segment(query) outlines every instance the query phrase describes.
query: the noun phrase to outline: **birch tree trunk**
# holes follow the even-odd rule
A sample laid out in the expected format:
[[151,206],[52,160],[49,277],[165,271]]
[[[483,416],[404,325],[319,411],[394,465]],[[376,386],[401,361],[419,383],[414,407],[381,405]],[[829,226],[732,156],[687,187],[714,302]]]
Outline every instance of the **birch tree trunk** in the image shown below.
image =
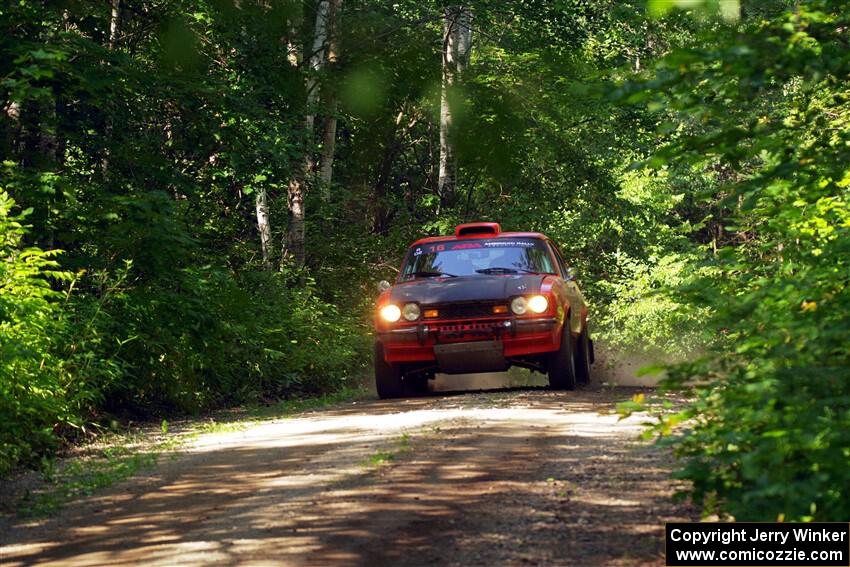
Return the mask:
[[449,101],[449,90],[453,87],[455,74],[457,12],[454,7],[447,7],[443,35],[441,104],[440,111],[440,152],[438,182],[437,191],[441,206],[447,202],[454,191],[456,175],[453,148],[449,140],[449,132],[452,122],[452,116]]
[[[322,184],[322,195],[325,200],[330,199],[330,186],[332,179],[335,154],[335,143],[337,127],[337,102],[335,89],[332,85],[326,84],[323,94],[324,102],[323,106],[325,114],[320,161],[320,177]],[[331,67],[336,63],[338,55],[338,20],[341,0],[330,0],[328,16],[328,34],[327,65]]]
[[308,135],[313,132],[316,108],[319,95],[318,80],[318,75],[322,68],[324,63],[325,46],[327,39],[328,26],[329,0],[321,0],[317,6],[314,37],[311,51],[309,55],[309,65],[307,79],[307,108],[305,118],[305,128]]
[[458,77],[462,76],[468,66],[472,42],[472,30],[471,28],[473,16],[471,10],[467,7],[462,6],[458,8],[457,27],[457,43],[456,64]]
[[[115,50],[118,45],[118,41],[120,30],[119,24],[121,0],[111,0],[111,12],[110,16],[108,46],[110,50]],[[101,162],[101,169],[104,176],[109,175],[110,163],[110,148],[106,146]],[[113,121],[111,116],[107,116],[105,120],[104,131],[104,137],[107,142],[111,142],[113,138]]]
[[121,0],[112,0],[111,3],[110,31],[109,40],[109,47],[114,50],[117,46],[119,30],[119,26],[120,8]]
[[454,153],[453,139],[454,133],[453,115],[450,101],[453,89],[466,67],[471,46],[471,24],[472,14],[468,7],[461,6],[451,6],[446,8],[443,38],[443,50],[440,125],[440,154],[438,184],[438,194],[441,206],[451,205],[456,191],[457,163]]
[[290,22],[290,38],[287,43],[287,59],[290,65],[296,69],[301,65],[302,59],[302,55],[300,47],[295,40],[297,37],[297,27]]
[[260,239],[263,262],[266,269],[271,269],[271,260],[270,256],[272,235],[268,207],[268,200],[267,191],[265,187],[256,188],[255,195],[255,203],[258,231]]
[[329,0],[321,0],[317,6],[314,34],[311,51],[309,55],[306,84],[307,92],[306,110],[304,119],[303,136],[306,145],[304,161],[300,172],[295,173],[290,181],[288,188],[288,225],[283,257],[291,256],[297,266],[303,266],[305,261],[305,211],[304,200],[307,179],[315,170],[315,160],[310,147],[313,139],[316,105],[318,98],[318,75],[324,63],[324,54],[327,35]]
[[21,151],[22,147],[21,122],[20,124],[21,108],[19,103],[11,100],[4,109],[7,120],[0,121],[0,130],[3,133],[1,150],[5,156],[15,156],[16,159]]

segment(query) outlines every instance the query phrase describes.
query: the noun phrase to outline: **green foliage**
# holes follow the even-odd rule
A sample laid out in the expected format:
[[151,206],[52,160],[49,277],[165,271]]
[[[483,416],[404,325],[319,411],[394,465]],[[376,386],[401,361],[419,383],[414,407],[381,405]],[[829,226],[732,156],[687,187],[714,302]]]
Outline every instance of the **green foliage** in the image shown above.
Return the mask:
[[336,308],[317,297],[314,286],[291,287],[292,281],[284,275],[271,273],[246,273],[240,278],[223,270],[206,267],[174,271],[168,281],[147,282],[115,292],[108,303],[100,306],[98,334],[115,338],[112,343],[88,344],[88,351],[99,357],[109,357],[119,361],[123,369],[123,378],[101,387],[104,408],[115,410],[122,408],[140,412],[175,409],[192,412],[224,404],[327,391],[338,387],[357,370],[350,362],[359,356],[362,341],[349,321],[340,316]]
[[[450,96],[457,124],[458,192],[445,200],[436,195],[439,131],[440,58],[443,6],[440,2],[342,3],[338,61],[318,72],[291,63],[291,48],[310,54],[313,6],[285,0],[264,3],[190,0],[153,4],[140,0],[122,0],[119,19],[112,23],[109,5],[18,2],[0,9],[0,131],[4,184],[23,208],[32,209],[25,246],[64,251],[61,268],[75,274],[72,281],[52,283],[57,300],[48,303],[51,323],[32,350],[48,363],[38,376],[53,388],[44,399],[62,412],[31,409],[50,423],[43,440],[87,435],[93,424],[119,416],[150,416],[338,390],[364,363],[375,281],[391,277],[409,240],[426,234],[450,232],[458,221],[498,219],[506,229],[543,230],[555,238],[581,274],[600,329],[610,342],[632,350],[649,330],[659,344],[687,318],[680,305],[655,299],[656,287],[677,278],[689,251],[672,231],[680,205],[658,180],[629,178],[627,163],[646,157],[652,132],[645,113],[619,109],[603,96],[601,72],[627,73],[691,37],[698,26],[686,17],[649,18],[641,1],[522,3],[510,6],[476,2],[474,59]],[[305,112],[316,112],[317,130],[332,108],[306,108],[307,77],[316,80],[321,94],[337,95],[339,128],[334,181],[325,200],[315,179],[307,179],[307,268],[271,272],[260,258],[254,198],[267,195],[272,232],[271,263],[280,267],[280,246],[286,230],[286,188],[307,155],[316,154],[319,136],[304,135]]]
[[707,339],[703,323],[708,311],[704,308],[698,308],[671,295],[669,291],[690,280],[691,263],[697,259],[691,254],[669,253],[660,257],[651,257],[645,262],[630,258],[620,259],[620,266],[629,276],[621,280],[602,281],[598,284],[601,292],[613,299],[600,310],[596,337],[608,344],[619,353],[647,355],[657,362],[671,362],[689,358],[705,346]]
[[24,246],[22,240],[27,231],[23,224],[25,214],[14,214],[15,203],[4,190],[0,195],[0,417],[0,474],[6,474],[18,463],[33,463],[39,453],[54,446],[54,428],[72,421],[74,417],[67,403],[58,361],[50,353],[54,338],[61,325],[56,319],[58,312],[57,301],[64,296],[51,288],[51,281],[67,281],[71,275],[60,269],[56,258],[59,252]]
[[[0,146],[4,187],[27,212],[28,231],[4,194],[2,205],[0,475],[20,464],[34,465],[63,439],[86,435],[95,424],[122,416],[164,417],[238,403],[262,404],[345,389],[366,358],[376,280],[392,277],[407,243],[426,234],[447,233],[458,222],[495,219],[507,230],[541,230],[553,237],[581,276],[597,337],[616,350],[691,361],[670,369],[667,385],[694,393],[694,404],[681,414],[663,416],[657,432],[676,436],[693,496],[707,507],[745,519],[846,519],[849,399],[847,388],[848,285],[848,66],[845,13],[838,1],[700,2],[652,1],[474,2],[473,59],[448,97],[455,117],[458,188],[453,196],[437,196],[443,3],[345,1],[339,19],[338,60],[318,71],[289,57],[312,46],[313,5],[285,0],[268,2],[123,0],[115,36],[108,4],[17,2],[0,8]],[[307,176],[307,266],[295,269],[280,260],[287,222],[287,187],[319,149],[320,127],[332,115],[339,123],[332,185]],[[255,213],[259,194],[268,199],[272,241],[263,262]],[[307,86],[316,82],[321,108],[307,108]],[[307,132],[305,116],[315,114],[316,131]]]
[[680,475],[693,483],[691,494],[710,511],[730,514],[739,520],[840,520],[850,514],[850,476],[847,465],[850,454],[850,360],[846,343],[850,332],[850,264],[850,200],[847,192],[850,157],[850,57],[839,31],[848,27],[846,7],[840,2],[807,2],[775,17],[744,22],[743,28],[716,34],[707,49],[675,52],[665,59],[648,89],[634,91],[631,97],[649,96],[656,107],[673,109],[682,131],[655,156],[681,170],[696,167],[721,172],[722,239],[707,257],[699,276],[681,289],[680,300],[707,308],[706,324],[720,332],[713,350],[701,361],[673,368],[666,386],[692,391],[696,400],[684,414],[661,418],[657,431],[667,434],[678,421],[688,424],[678,437],[677,450],[686,463]]
[[26,234],[3,200],[2,365],[0,421],[0,475],[18,464],[33,465],[63,441],[88,435],[97,424],[117,416],[141,417],[334,391],[346,385],[366,357],[359,315],[339,309],[307,273],[268,272],[258,259],[252,200],[260,188],[270,195],[273,223],[282,209],[277,198],[308,141],[299,138],[304,96],[300,75],[287,60],[287,18],[298,17],[301,8],[290,2],[238,5],[229,2],[183,1],[156,5],[128,0],[122,2],[115,38],[105,36],[112,24],[109,6],[83,1],[72,6],[23,2],[0,8],[0,149],[4,187],[29,214]]

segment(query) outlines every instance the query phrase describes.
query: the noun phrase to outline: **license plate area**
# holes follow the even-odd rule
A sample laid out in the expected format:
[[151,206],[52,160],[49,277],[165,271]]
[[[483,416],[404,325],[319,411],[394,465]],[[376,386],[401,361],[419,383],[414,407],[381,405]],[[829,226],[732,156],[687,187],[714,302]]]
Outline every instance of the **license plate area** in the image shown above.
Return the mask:
[[433,332],[440,342],[446,341],[465,340],[475,340],[483,342],[482,339],[487,338],[498,338],[504,328],[504,321],[464,321],[466,322],[444,323],[432,327]]
[[438,344],[434,346],[435,357],[440,371],[449,374],[502,371],[508,369],[504,354],[502,340],[488,340],[486,341],[474,341],[444,344]]

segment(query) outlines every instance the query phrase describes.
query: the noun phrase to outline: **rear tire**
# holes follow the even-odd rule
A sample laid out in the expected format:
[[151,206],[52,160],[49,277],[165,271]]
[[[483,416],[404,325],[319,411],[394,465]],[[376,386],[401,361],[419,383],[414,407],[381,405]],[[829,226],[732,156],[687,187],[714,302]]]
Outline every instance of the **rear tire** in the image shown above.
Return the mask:
[[403,393],[402,376],[400,366],[386,362],[384,354],[384,348],[382,343],[376,341],[374,345],[374,362],[375,380],[377,393],[380,399],[388,399],[401,397]]
[[592,358],[590,341],[587,328],[585,327],[576,341],[576,347],[574,353],[574,359],[576,378],[578,383],[584,384],[590,382]]
[[561,344],[559,350],[551,353],[548,368],[549,384],[551,389],[560,390],[574,390],[576,386],[576,376],[573,357],[573,339],[569,330],[568,324],[565,324],[562,333]]

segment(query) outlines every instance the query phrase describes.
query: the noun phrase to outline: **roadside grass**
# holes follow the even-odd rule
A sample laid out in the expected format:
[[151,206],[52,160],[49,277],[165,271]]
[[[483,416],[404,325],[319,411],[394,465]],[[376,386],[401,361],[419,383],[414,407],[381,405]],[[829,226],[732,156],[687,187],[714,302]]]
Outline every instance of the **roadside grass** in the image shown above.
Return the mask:
[[135,432],[126,434],[113,434],[99,442],[97,448],[90,448],[77,456],[66,459],[44,459],[41,464],[40,481],[35,488],[26,490],[24,495],[17,503],[17,512],[20,517],[37,518],[54,513],[67,503],[82,497],[93,495],[99,490],[124,480],[154,466],[162,454],[173,452],[185,444],[184,439],[175,435],[150,441],[143,433]]
[[377,468],[388,464],[396,460],[399,456],[413,451],[410,434],[404,433],[399,438],[394,447],[387,449],[378,449],[376,452],[360,462],[360,466],[367,469]]
[[[296,400],[286,400],[264,406],[254,406],[215,413],[202,421],[189,420],[175,428],[164,420],[157,426],[149,426],[122,432],[114,431],[104,435],[94,444],[77,448],[71,457],[43,459],[39,470],[20,492],[24,493],[5,505],[23,518],[37,519],[55,513],[69,502],[92,495],[101,490],[154,467],[163,455],[177,456],[177,452],[191,441],[203,435],[237,432],[264,421],[292,417],[301,413],[341,403],[365,399],[369,393],[363,388],[347,388],[337,392],[316,397]],[[376,464],[383,462],[382,457],[375,455]],[[387,455],[384,460],[391,460],[395,456]],[[409,440],[404,440],[405,446],[409,446]]]
[[301,399],[284,400],[266,405],[251,405],[233,410],[228,410],[211,415],[205,421],[193,424],[191,434],[223,433],[241,431],[252,425],[271,420],[289,418],[309,411],[316,410],[344,402],[354,402],[368,398],[370,394],[365,388],[345,388],[336,392],[319,396]]
[[396,459],[396,455],[393,451],[379,450],[368,458],[361,461],[361,465],[365,468],[369,468],[381,466],[387,464]]
[[363,387],[347,387],[335,392],[319,396],[300,399],[283,400],[274,404],[249,406],[242,412],[236,414],[235,419],[249,422],[290,417],[307,411],[319,409],[339,403],[356,401],[365,399],[370,396],[368,390]]
[[194,437],[207,434],[226,433],[241,431],[246,429],[251,422],[247,420],[235,422],[218,421],[211,419],[192,426],[192,436]]

